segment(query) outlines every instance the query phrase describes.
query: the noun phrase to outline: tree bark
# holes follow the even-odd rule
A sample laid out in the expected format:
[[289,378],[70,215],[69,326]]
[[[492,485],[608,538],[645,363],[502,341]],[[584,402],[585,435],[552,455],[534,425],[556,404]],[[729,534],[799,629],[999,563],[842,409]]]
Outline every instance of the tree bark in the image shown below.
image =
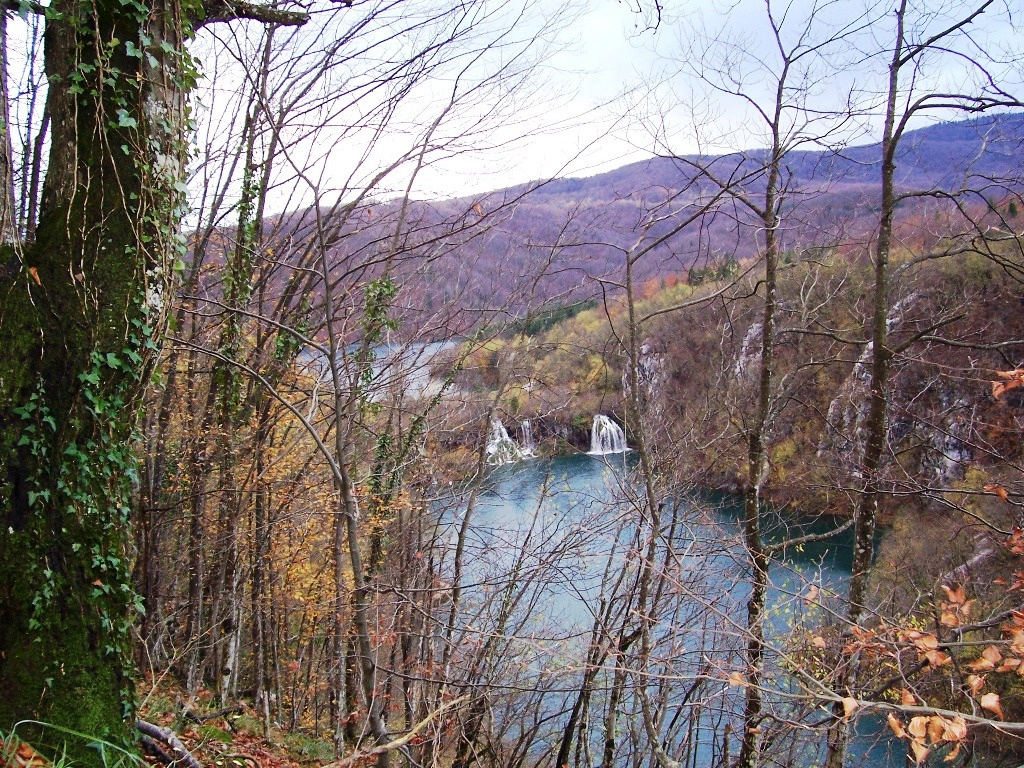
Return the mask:
[[[177,253],[178,188],[182,173],[182,90],[180,9],[173,5],[134,6],[106,0],[84,3],[62,0],[54,4],[45,28],[45,60],[52,139],[35,242],[25,246],[17,274],[1,286],[0,342],[6,354],[0,373],[0,660],[0,729],[24,719],[40,720],[119,744],[131,744],[132,691],[129,628],[135,606],[126,551],[130,538],[128,511],[136,469],[132,448],[136,414],[161,329],[163,298]],[[69,756],[84,765],[99,765],[102,756],[81,740],[55,732],[30,734],[37,745],[57,749],[66,741]]]

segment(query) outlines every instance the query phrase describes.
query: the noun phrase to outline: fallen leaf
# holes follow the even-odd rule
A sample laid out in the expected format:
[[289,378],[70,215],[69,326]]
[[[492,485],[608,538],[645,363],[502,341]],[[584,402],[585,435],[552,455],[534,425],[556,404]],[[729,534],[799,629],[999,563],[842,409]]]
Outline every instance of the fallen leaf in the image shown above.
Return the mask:
[[940,619],[940,624],[944,626],[954,628],[959,626],[961,622],[958,616],[953,611],[942,611]]
[[1024,369],[1016,369],[1011,371],[997,371],[996,374],[1002,381],[992,382],[992,395],[996,400],[1000,399],[1002,395],[1024,385]]
[[920,635],[913,639],[914,646],[923,651],[937,649],[939,642],[937,637],[933,634],[918,634]]
[[995,645],[989,645],[984,650],[981,657],[967,665],[971,670],[976,672],[989,671],[995,669],[996,665],[1003,659],[1000,651]]
[[948,742],[958,742],[964,740],[968,735],[967,724],[965,720],[962,716],[958,715],[951,719],[945,720],[946,726],[943,735],[943,739]]
[[729,684],[733,686],[741,687],[745,685],[745,682],[743,674],[737,671],[730,673],[728,680]]
[[998,647],[991,644],[985,648],[982,653],[982,657],[990,661],[994,664],[1002,660],[1002,655]]
[[950,656],[938,650],[929,650],[923,654],[931,666],[937,668],[950,664],[952,660]]
[[827,646],[825,639],[819,636],[815,636],[812,640],[812,644],[814,648],[821,649],[825,649]]
[[934,744],[943,740],[943,735],[946,729],[945,719],[940,716],[931,716],[929,720],[927,732],[928,737],[928,741]]
[[901,689],[901,705],[908,706],[916,706],[918,703],[917,699],[912,692],[905,688]]
[[34,281],[37,285],[41,286],[41,281],[39,277],[37,268],[33,266],[28,268],[28,272]]

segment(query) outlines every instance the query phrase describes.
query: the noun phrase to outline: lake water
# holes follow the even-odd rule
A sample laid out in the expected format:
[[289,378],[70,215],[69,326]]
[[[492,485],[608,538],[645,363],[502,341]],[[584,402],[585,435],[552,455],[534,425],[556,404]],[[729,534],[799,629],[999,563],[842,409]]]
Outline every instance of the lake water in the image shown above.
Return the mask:
[[[467,544],[466,594],[472,615],[465,621],[507,638],[507,659],[519,659],[531,684],[549,691],[541,710],[551,719],[547,731],[539,729],[536,737],[553,749],[578,690],[587,650],[598,627],[612,634],[637,626],[630,614],[645,543],[637,538],[637,521],[643,510],[630,479],[632,456],[628,453],[601,457],[578,455],[549,460],[532,459],[494,469],[472,513]],[[658,555],[660,590],[649,690],[665,712],[664,741],[671,755],[696,768],[722,759],[724,723],[736,720],[742,689],[728,684],[729,672],[742,670],[747,593],[746,566],[738,535],[742,509],[737,499],[723,495],[693,494],[684,501],[666,500],[663,515],[664,544]],[[784,553],[770,571],[768,673],[775,676],[779,699],[770,705],[783,711],[786,696],[800,691],[783,669],[793,633],[812,633],[829,606],[839,609],[850,571],[853,544],[849,532]],[[904,765],[904,751],[875,717],[859,721],[847,764],[881,767]],[[814,765],[819,738],[809,731],[794,743],[788,727],[775,755],[781,765]],[[830,518],[808,523],[767,511],[763,522],[769,539],[829,530],[836,525]],[[604,705],[616,664],[606,661],[596,681],[600,690],[592,704],[596,712]],[[637,696],[625,696],[616,727],[637,729]],[[827,711],[796,706],[785,711],[799,722],[820,721]],[[589,728],[599,757],[603,731],[598,720]]]

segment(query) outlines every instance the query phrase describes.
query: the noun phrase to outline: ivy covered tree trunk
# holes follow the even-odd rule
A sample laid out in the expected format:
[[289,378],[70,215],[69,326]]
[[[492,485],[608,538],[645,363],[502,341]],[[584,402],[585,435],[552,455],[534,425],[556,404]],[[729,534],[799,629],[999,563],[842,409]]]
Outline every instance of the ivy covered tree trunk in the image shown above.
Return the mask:
[[24,720],[42,721],[58,728],[19,727],[18,733],[40,747],[65,745],[74,759],[99,765],[103,756],[88,745],[88,737],[129,743],[133,696],[128,632],[138,606],[130,584],[129,510],[136,474],[133,440],[138,406],[162,324],[162,298],[181,246],[177,229],[182,170],[183,93],[191,78],[181,52],[183,10],[172,2],[146,5],[129,0],[58,0],[47,11],[45,56],[52,141],[35,241],[8,249],[0,312],[0,457],[0,680],[0,730]]

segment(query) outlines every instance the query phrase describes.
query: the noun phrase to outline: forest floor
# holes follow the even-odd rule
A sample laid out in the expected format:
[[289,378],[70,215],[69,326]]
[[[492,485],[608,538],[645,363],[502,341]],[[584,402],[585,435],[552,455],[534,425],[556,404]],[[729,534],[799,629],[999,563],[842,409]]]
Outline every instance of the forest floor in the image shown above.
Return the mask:
[[[150,688],[140,696],[139,719],[173,732],[201,766],[221,768],[306,768],[335,761],[329,734],[319,738],[296,732],[290,733],[274,728],[267,731],[259,714],[248,705],[243,704],[224,709],[213,706],[211,692],[202,690],[190,700],[176,687],[161,686],[158,690]],[[154,756],[147,755],[143,757],[149,765],[160,766],[164,764]]]

